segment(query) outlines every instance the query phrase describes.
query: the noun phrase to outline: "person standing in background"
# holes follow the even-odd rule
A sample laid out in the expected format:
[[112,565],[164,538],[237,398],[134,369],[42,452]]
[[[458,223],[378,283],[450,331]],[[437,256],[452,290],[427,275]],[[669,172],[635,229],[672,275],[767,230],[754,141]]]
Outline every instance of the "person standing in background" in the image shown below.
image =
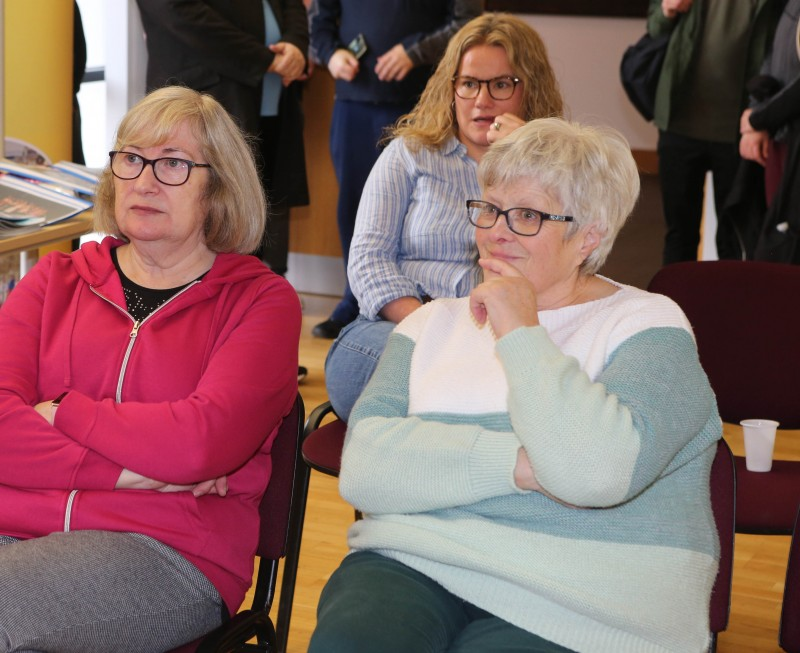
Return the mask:
[[[330,133],[330,150],[339,188],[337,220],[346,271],[358,205],[364,184],[380,152],[379,144],[384,129],[413,108],[451,36],[472,18],[482,14],[482,0],[414,0],[408,3],[397,0],[312,0],[309,10],[311,30],[312,57],[327,67],[335,80],[335,98]],[[354,320],[359,312],[358,304],[348,284],[341,300],[328,319],[313,328],[313,336],[335,339],[343,327]]]
[[[715,206],[718,215],[731,188],[739,164],[738,143],[739,119],[747,100],[745,84],[758,70],[769,46],[781,7],[781,0],[651,0],[648,15],[648,31],[652,37],[668,33],[671,37],[657,88],[654,121],[659,130],[658,152],[660,177],[667,230],[663,259],[663,264],[696,259],[700,236],[705,176],[709,170],[713,174]],[[715,236],[719,258],[739,258],[740,250],[733,232],[721,224]]]
[[86,69],[87,59],[87,47],[80,10],[76,0],[74,6],[73,41],[73,100],[72,123],[72,161],[81,164],[86,164],[82,143],[82,124],[80,106],[78,99],[78,95]]
[[297,82],[305,78],[309,40],[307,14],[302,0],[137,0],[145,32],[148,53],[147,76],[148,90],[171,84],[179,84],[214,96],[235,119],[246,133],[257,138],[257,157],[261,177],[270,205],[265,237],[256,253],[276,274],[285,275],[287,269],[290,207],[308,205],[308,194],[303,141],[302,84]]
[[740,128],[741,132],[740,153],[742,157],[764,166],[765,200],[768,210],[764,219],[763,230],[755,254],[755,258],[785,262],[800,263],[800,255],[797,245],[800,229],[800,127],[800,0],[788,0],[776,30],[773,46],[762,67],[760,76],[747,85],[751,88],[751,104],[742,114]]

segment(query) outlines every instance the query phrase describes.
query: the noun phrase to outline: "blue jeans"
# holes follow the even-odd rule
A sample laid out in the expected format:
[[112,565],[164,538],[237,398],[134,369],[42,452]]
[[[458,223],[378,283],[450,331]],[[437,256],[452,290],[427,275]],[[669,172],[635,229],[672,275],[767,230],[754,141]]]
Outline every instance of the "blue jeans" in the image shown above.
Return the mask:
[[354,404],[361,394],[375,370],[379,359],[383,352],[390,334],[396,325],[389,321],[373,321],[360,316],[342,330],[328,352],[325,367],[326,387],[330,401],[339,418],[347,421]]
[[521,629],[457,597],[426,576],[394,560],[370,551],[360,551],[347,556],[324,587],[318,604],[317,625],[310,642],[309,653],[442,653],[570,653],[567,649]]

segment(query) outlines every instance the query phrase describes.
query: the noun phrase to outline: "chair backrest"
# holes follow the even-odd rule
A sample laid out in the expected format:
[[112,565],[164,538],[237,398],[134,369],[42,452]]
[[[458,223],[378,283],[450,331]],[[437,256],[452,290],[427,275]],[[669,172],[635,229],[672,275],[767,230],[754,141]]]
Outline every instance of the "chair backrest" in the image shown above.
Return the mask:
[[[300,454],[305,411],[302,398],[298,392],[292,408],[280,425],[271,449],[272,471],[268,485],[259,507],[259,541],[256,553],[260,558],[253,600],[250,609],[243,609],[230,620],[198,641],[188,644],[170,653],[224,653],[247,650],[285,653],[299,557],[308,486],[309,472]],[[279,562],[285,556],[277,619],[274,625],[270,613],[277,584]],[[252,644],[244,644],[253,639],[257,642]]]
[[276,589],[279,560],[285,556],[277,618],[275,623],[276,641],[274,647],[275,653],[284,653],[287,643],[299,558],[310,473],[301,456],[302,439],[305,416],[305,410],[302,398],[298,392],[292,411],[284,417],[272,447],[272,471],[269,483],[259,507],[260,527],[257,554],[260,558],[259,567],[251,612],[269,613]]
[[664,267],[654,277],[648,287],[650,291],[669,296],[683,309],[693,327],[701,361],[716,395],[722,420],[731,423],[750,418],[766,418],[778,420],[784,429],[800,429],[800,402],[797,398],[797,390],[800,386],[800,301],[800,266],[752,261],[705,261],[676,263]]
[[711,502],[720,543],[720,558],[718,572],[712,591],[710,607],[710,627],[714,640],[714,651],[716,643],[716,634],[723,631],[727,628],[730,610],[735,528],[736,481],[734,457],[726,441],[721,438],[717,444],[717,449],[710,475],[710,484]]
[[314,409],[309,416],[303,433],[302,455],[307,465],[313,469],[332,476],[338,476],[340,468],[342,451],[347,428],[347,423],[337,417],[333,420],[323,425],[323,421],[326,416],[331,415],[336,416],[330,401],[326,401]]
[[301,439],[305,416],[302,397],[298,394],[292,409],[283,419],[271,450],[272,468],[270,480],[259,507],[260,520],[259,541],[257,553],[260,557],[277,560],[285,555],[287,546],[292,503],[295,499],[294,494],[294,484],[298,469],[302,467],[300,455]]
[[798,511],[791,540],[785,583],[779,631],[779,641],[781,648],[789,653],[800,653],[800,511]]

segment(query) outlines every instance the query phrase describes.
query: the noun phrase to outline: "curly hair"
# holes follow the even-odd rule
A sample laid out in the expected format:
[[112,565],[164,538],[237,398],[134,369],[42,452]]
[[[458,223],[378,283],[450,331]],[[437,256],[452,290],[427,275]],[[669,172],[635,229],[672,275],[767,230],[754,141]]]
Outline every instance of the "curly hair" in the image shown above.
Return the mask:
[[469,22],[452,37],[442,58],[413,110],[399,119],[395,125],[387,131],[387,139],[403,136],[411,148],[424,147],[439,149],[452,136],[457,134],[458,127],[453,109],[454,97],[453,79],[457,74],[464,54],[475,46],[490,45],[504,48],[514,74],[522,80],[521,88],[523,95],[521,116],[526,122],[535,118],[562,116],[564,109],[558,83],[549,61],[545,45],[537,32],[524,21],[507,13],[485,13]]

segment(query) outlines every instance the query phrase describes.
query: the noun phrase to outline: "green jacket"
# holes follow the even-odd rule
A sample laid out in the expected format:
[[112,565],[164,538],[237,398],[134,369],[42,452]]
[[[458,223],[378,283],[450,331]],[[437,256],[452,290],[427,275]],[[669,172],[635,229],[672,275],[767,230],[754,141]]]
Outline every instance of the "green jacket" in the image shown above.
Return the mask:
[[[667,33],[671,36],[657,88],[653,123],[661,130],[668,130],[671,119],[671,111],[676,99],[685,96],[688,80],[687,73],[695,62],[703,26],[705,0],[694,0],[689,11],[672,19],[665,18],[661,9],[661,0],[650,0],[647,24],[648,33],[654,37]],[[745,74],[742,80],[741,103],[742,111],[747,105],[747,94],[744,86],[749,79],[757,74],[771,42],[783,4],[782,0],[760,0],[756,9],[754,24],[749,41]]]

